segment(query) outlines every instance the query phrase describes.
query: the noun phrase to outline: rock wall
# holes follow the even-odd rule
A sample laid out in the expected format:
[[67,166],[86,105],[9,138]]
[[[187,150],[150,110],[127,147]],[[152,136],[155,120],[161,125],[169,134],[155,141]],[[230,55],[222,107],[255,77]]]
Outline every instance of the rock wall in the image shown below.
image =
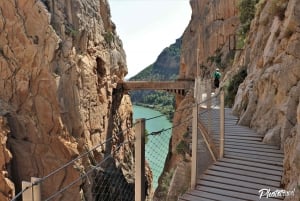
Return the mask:
[[[4,114],[5,116],[4,111],[0,113],[0,172],[1,170],[0,177],[0,200],[3,201],[10,201],[14,194],[14,185],[10,179],[9,180],[8,169],[8,165],[10,162],[12,158],[11,152],[7,149],[7,140],[10,130],[8,126],[7,119],[3,116]],[[0,109],[2,105],[0,101]]]
[[[226,68],[226,61],[233,58],[229,49],[229,36],[235,33],[239,24],[239,19],[237,15],[237,11],[236,2],[231,0],[191,0],[192,14],[190,22],[183,35],[182,44],[180,63],[180,69],[179,78],[194,78],[197,74],[205,78],[209,78],[216,67],[220,67],[214,62],[210,58],[220,57],[223,63],[222,70]],[[180,165],[186,167],[187,172],[180,174],[175,174],[171,181],[183,181],[181,183],[170,183],[171,187],[167,193],[166,200],[176,200],[177,196],[184,192],[189,188],[190,182],[190,178],[187,176],[182,180],[182,175],[191,175],[190,174],[190,150],[186,148],[185,153],[178,153],[177,148],[179,144],[184,142],[188,148],[189,144],[189,140],[191,137],[191,122],[188,122],[173,130],[168,160],[165,169],[166,173],[176,169],[179,163]],[[180,103],[177,108],[181,112],[175,112],[173,123],[175,125],[185,121],[190,118],[192,113],[191,102],[194,102],[193,96],[193,92],[190,92]],[[161,193],[159,188],[156,193],[157,198]],[[183,108],[187,108],[186,110],[182,111]]]
[[[122,44],[115,31],[115,26],[110,19],[109,5],[106,0],[6,0],[0,2],[0,100],[4,103],[0,110],[6,110],[6,117],[11,130],[6,145],[12,153],[11,163],[7,157],[4,166],[1,162],[1,167],[5,172],[5,165],[9,164],[8,172],[18,191],[22,180],[30,180],[31,176],[42,177],[79,155],[79,154],[108,139],[113,138],[113,145],[104,145],[93,152],[93,160],[83,160],[81,165],[87,170],[91,167],[92,161],[100,161],[106,155],[114,151],[117,145],[125,141],[129,141],[114,158],[115,169],[121,169],[126,184],[132,182],[133,174],[133,157],[132,153],[134,133],[131,129],[120,135],[116,135],[122,130],[130,128],[132,124],[131,102],[127,96],[113,90],[117,82],[122,79],[127,72],[124,50]],[[42,194],[46,197],[80,176],[80,172],[71,166],[67,170],[53,176],[43,183]],[[92,200],[94,195],[91,190],[94,184],[87,182],[78,182],[71,189],[61,196],[57,200],[80,200],[79,191],[83,189],[86,200]],[[12,192],[6,188],[4,196]],[[5,146],[5,140],[2,140],[1,146]]]
[[234,67],[235,69],[243,66],[247,66],[248,75],[244,82],[240,85],[235,101],[234,110],[240,117],[240,124],[246,125],[256,129],[260,133],[265,134],[264,142],[277,145],[283,149],[285,154],[284,163],[284,173],[282,182],[285,189],[290,190],[296,189],[296,197],[288,197],[284,200],[299,200],[300,196],[299,190],[300,180],[300,143],[299,139],[300,135],[300,59],[299,51],[300,43],[300,2],[295,0],[265,1],[261,0],[258,4],[255,18],[252,22],[250,32],[244,49],[236,60]]
[[209,58],[217,57],[218,52],[222,52],[222,57],[226,58],[230,56],[229,45],[229,36],[235,33],[239,24],[239,19],[237,15],[237,10],[236,1],[228,0],[191,0],[190,2],[192,9],[192,14],[190,22],[183,35],[180,65],[180,74],[181,78],[194,78],[197,73],[197,64],[198,66],[198,73],[204,76],[207,76],[214,71],[215,65]]

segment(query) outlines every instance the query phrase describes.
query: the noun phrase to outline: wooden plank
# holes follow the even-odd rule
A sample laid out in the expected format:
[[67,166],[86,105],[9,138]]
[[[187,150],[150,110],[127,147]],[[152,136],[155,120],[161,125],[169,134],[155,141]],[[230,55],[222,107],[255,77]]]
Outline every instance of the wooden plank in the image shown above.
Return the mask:
[[197,184],[200,183],[201,180],[209,181],[219,183],[228,184],[234,186],[238,186],[252,189],[257,190],[264,188],[268,188],[268,186],[260,184],[254,183],[243,181],[238,180],[234,178],[222,178],[217,176],[211,175],[205,175],[202,179],[198,180]]
[[225,140],[235,139],[243,141],[254,141],[261,142],[262,140],[262,138],[260,137],[250,137],[244,136],[246,137],[242,136],[231,136],[225,135]]
[[242,139],[238,139],[228,138],[230,139],[225,139],[225,143],[226,141],[240,143],[255,144],[261,144],[259,145],[264,144],[263,142],[259,141],[246,141]]
[[[252,189],[244,187],[239,186],[235,186],[231,184],[226,184],[215,182],[208,181],[202,180],[199,182],[199,186],[207,186],[221,189],[225,190],[229,190],[243,193],[247,193],[252,195],[256,195],[258,199],[259,194],[258,191],[260,189]],[[267,201],[271,198],[261,198],[260,201]],[[272,188],[271,186],[270,190],[273,191],[274,191],[279,188]],[[276,198],[276,201],[281,200],[280,198]],[[256,198],[255,200],[257,200]]]
[[243,156],[237,156],[231,155],[227,155],[226,159],[227,158],[241,160],[243,160],[253,162],[259,162],[263,164],[268,164],[270,165],[282,167],[283,165],[283,161],[280,162],[276,161],[268,161],[260,159],[254,158],[246,158]]
[[232,168],[230,168],[214,165],[212,166],[211,166],[209,170],[221,171],[222,172],[233,173],[237,175],[251,176],[254,177],[268,180],[275,181],[279,181],[281,180],[281,176],[276,176],[263,173],[252,172],[252,171],[247,170],[243,170]]
[[283,160],[283,154],[274,153],[264,152],[250,150],[236,149],[231,148],[227,148],[226,151],[233,152],[242,153],[250,155],[257,155],[270,157],[274,158],[278,158],[282,160]]
[[230,145],[234,145],[242,147],[246,146],[245,147],[261,148],[268,149],[276,150],[282,153],[283,153],[283,151],[279,149],[279,148],[275,146],[269,145],[262,143],[257,144],[256,142],[256,144],[252,143],[242,142],[241,143],[230,141],[225,141],[225,146],[226,144]]
[[267,164],[261,163],[263,162],[258,162],[252,161],[242,160],[226,158],[227,159],[221,159],[218,161],[225,162],[235,164],[245,165],[248,166],[262,168],[266,169],[270,169],[279,171],[283,171],[283,167],[281,166]]
[[197,196],[192,195],[185,193],[187,194],[182,195],[179,199],[181,201],[192,201],[194,200],[197,201],[201,199]]
[[[254,195],[247,193],[243,193],[235,191],[229,190],[225,190],[216,188],[206,187],[200,187],[196,189],[199,190],[203,191],[220,195],[224,196],[231,197],[238,199],[249,200],[264,200],[263,199],[259,199],[259,195]],[[266,198],[268,199],[264,199],[265,200],[271,200],[270,198]]]
[[229,149],[246,150],[252,151],[256,151],[264,153],[271,153],[278,154],[283,156],[283,154],[281,150],[271,149],[265,149],[263,146],[259,147],[244,146],[238,145],[233,145],[227,144],[226,143],[225,148]]
[[275,157],[270,157],[266,156],[258,155],[243,153],[239,153],[231,151],[225,150],[225,155],[230,156],[238,156],[246,158],[252,158],[264,160],[269,161],[282,162],[283,160],[283,159]]
[[182,195],[180,198],[179,196],[179,201],[216,201],[208,198],[199,197],[194,195],[187,194]]
[[237,180],[249,182],[253,183],[262,184],[268,186],[278,187],[280,186],[280,182],[278,181],[274,181],[270,180],[262,179],[255,177],[253,177],[241,175],[230,173],[222,172],[214,170],[208,169],[210,170],[205,171],[205,174],[208,175],[212,175],[224,178],[235,178]]
[[231,184],[227,184],[215,182],[210,181],[206,180],[201,180],[199,181],[198,182],[198,186],[206,186],[210,187],[223,189],[226,190],[233,190],[237,192],[248,193],[254,195],[258,195],[258,190],[256,189],[251,189],[247,187],[237,186],[235,186]]
[[225,162],[217,162],[215,165],[227,167],[232,168],[243,170],[245,170],[261,173],[267,173],[271,175],[274,175],[281,176],[282,172],[280,171],[273,170],[264,168],[251,167],[249,166],[237,164],[233,164]]
[[[213,193],[197,190],[194,190],[189,193],[190,194],[196,196],[197,196],[201,197],[200,196],[204,198],[209,198],[214,200],[227,201],[227,200],[230,201],[241,201],[245,199],[232,198],[234,197],[228,196],[224,196]],[[197,200],[192,200],[195,201]]]
[[238,199],[249,200],[255,200],[259,198],[257,197],[259,196],[246,193],[237,192],[237,191],[226,190],[215,188],[202,186],[196,189],[199,190],[203,191],[220,195],[224,196],[231,197]]

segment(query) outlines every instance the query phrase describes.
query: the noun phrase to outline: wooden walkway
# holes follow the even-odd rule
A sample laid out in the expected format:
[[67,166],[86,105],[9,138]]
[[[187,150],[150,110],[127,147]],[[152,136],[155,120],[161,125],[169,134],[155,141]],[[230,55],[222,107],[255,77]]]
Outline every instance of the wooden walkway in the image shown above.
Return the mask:
[[117,89],[118,88],[122,88],[122,89],[127,91],[134,90],[162,90],[181,95],[183,95],[189,90],[194,87],[194,81],[192,80],[178,80],[174,81],[125,81],[118,83]]
[[[281,177],[283,170],[283,152],[278,147],[269,145],[262,143],[262,137],[249,128],[237,125],[237,118],[231,114],[231,109],[225,109],[225,143],[224,158],[211,165],[207,171],[198,178],[196,189],[191,190],[179,198],[180,201],[210,201],[214,200],[225,201],[235,201],[246,200],[250,201],[263,200],[268,201],[281,199],[267,198],[259,199],[259,195],[258,191],[261,189],[266,189],[270,188],[271,190],[281,189],[280,185]],[[212,125],[212,131],[214,134],[214,141],[218,146],[219,118],[219,110],[213,108],[211,115],[213,120]],[[200,117],[201,121],[206,125],[208,125],[208,112]]]

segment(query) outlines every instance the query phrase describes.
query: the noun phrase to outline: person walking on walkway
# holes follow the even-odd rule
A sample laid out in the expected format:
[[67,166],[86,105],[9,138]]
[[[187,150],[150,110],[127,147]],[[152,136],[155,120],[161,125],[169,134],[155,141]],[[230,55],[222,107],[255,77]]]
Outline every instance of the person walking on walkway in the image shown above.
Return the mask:
[[218,67],[214,73],[213,78],[214,76],[214,85],[215,89],[219,88],[219,86],[221,75],[219,68]]

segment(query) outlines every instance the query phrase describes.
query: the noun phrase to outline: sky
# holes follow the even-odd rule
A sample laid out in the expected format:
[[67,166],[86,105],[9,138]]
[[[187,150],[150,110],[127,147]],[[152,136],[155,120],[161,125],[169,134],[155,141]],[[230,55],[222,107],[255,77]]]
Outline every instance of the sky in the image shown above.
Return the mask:
[[111,12],[112,20],[116,25],[116,31],[123,43],[123,47],[126,53],[126,57],[128,70],[127,79],[135,75],[142,70],[153,63],[164,48],[169,46],[175,42],[183,33],[191,18],[191,8],[188,0],[108,0]]

